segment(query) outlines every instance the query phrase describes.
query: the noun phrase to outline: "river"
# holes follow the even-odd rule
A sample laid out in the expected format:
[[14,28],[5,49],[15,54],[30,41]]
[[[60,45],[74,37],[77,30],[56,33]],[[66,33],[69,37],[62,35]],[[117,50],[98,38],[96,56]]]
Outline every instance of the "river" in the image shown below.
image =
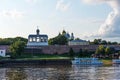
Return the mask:
[[120,80],[120,65],[104,66],[88,66],[72,65],[67,66],[61,65],[42,65],[34,66],[28,65],[30,66],[26,66],[12,67],[1,67],[0,70],[0,80]]

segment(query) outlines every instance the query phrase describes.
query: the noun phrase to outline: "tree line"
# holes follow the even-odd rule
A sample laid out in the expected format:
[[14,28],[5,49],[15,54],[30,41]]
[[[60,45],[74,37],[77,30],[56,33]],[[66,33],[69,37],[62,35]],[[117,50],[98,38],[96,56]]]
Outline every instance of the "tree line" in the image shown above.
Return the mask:
[[116,45],[120,43],[116,42],[113,42],[100,39],[95,39],[92,41],[88,41],[91,43],[89,44],[98,45]]
[[26,38],[20,37],[16,37],[14,38],[0,38],[0,45],[10,45],[19,40],[22,41],[24,41],[26,44],[28,40]]
[[62,33],[60,33],[56,36],[52,38],[51,37],[48,41],[49,45],[67,45],[68,41],[69,41],[65,35],[66,33],[67,32],[63,30]]
[[10,47],[10,54],[11,58],[14,58],[21,55],[22,52],[24,52],[24,49],[26,45],[28,40],[26,38],[20,37],[17,37],[13,38],[0,38],[0,45],[9,45]]
[[115,48],[113,47],[101,45],[99,45],[95,52],[94,57],[103,58],[119,58],[120,54],[120,51],[115,50]]

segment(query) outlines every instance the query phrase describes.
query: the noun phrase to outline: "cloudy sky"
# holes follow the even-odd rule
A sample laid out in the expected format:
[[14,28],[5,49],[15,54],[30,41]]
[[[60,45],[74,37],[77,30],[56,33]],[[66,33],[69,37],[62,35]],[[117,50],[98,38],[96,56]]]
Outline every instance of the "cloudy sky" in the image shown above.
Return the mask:
[[56,36],[56,35],[64,29],[68,32],[71,33],[73,32],[76,38],[77,37],[78,37],[82,39],[91,40],[95,38],[101,38],[111,40],[119,40],[120,30],[120,25],[119,20],[120,22],[119,12],[120,10],[119,5],[120,1],[118,0],[100,0],[102,1],[96,0],[0,0],[0,37],[4,38],[7,37],[14,37],[19,36],[26,37],[26,39],[29,34],[34,34],[36,30],[36,29],[38,25],[41,33],[42,34],[48,34],[49,38]]

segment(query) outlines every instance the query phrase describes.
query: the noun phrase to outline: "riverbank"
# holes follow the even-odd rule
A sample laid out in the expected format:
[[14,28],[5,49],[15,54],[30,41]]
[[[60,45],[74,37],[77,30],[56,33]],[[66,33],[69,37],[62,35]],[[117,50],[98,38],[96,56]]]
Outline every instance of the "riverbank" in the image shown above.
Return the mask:
[[[24,64],[28,65],[26,64],[30,65],[28,64],[42,65],[52,64],[52,65],[56,64],[57,65],[72,65],[70,57],[54,55],[55,56],[47,55],[44,55],[40,56],[34,56],[30,57],[30,56],[25,57],[27,56],[17,58],[15,59],[6,58],[8,59],[2,59],[0,60],[0,64],[5,65],[14,65],[19,64],[20,65]],[[112,59],[101,59],[99,60],[103,62],[104,63],[102,64],[107,66],[108,64],[108,66],[111,65],[112,65]]]
[[2,64],[0,66],[4,66],[7,67],[8,66],[9,67],[17,65],[71,65],[71,60],[67,59],[51,59],[47,60],[49,59],[46,59],[42,60],[0,60],[0,64]]

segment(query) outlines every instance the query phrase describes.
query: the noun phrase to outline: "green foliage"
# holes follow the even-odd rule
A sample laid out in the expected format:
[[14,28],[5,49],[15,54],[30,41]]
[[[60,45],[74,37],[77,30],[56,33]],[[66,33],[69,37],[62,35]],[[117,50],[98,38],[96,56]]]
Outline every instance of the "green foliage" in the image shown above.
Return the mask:
[[110,47],[106,47],[105,52],[107,54],[112,54],[112,49]]
[[21,56],[21,53],[24,51],[25,43],[24,41],[17,40],[19,41],[16,41],[12,44],[10,45],[11,57],[15,57],[14,58],[17,56]]
[[59,34],[59,35],[55,37],[48,40],[49,45],[66,45],[68,41],[66,37],[63,35]]
[[11,45],[12,44],[16,41],[20,40],[25,42],[26,44],[28,40],[25,38],[21,37],[18,37],[14,38],[2,38],[4,39],[0,38],[0,45]]
[[106,40],[102,40],[101,43],[103,45],[104,45],[108,44]]
[[69,57],[72,58],[76,55],[75,54],[72,48],[70,48],[69,53]]
[[105,54],[105,47],[102,45],[100,45],[96,50],[96,52],[94,53],[99,54]]
[[101,39],[96,39],[92,42],[95,44],[97,44],[101,43]]
[[113,45],[117,45],[119,43],[116,42],[112,42]]
[[120,56],[120,51],[118,53]]
[[92,42],[90,42],[90,44],[101,45],[117,45],[119,43],[115,42],[112,42],[100,39],[94,39],[94,41]]
[[75,40],[80,40],[80,38],[76,38]]
[[109,46],[106,47],[102,45],[101,45],[96,49],[96,53],[95,51],[96,55],[102,55],[105,59],[105,57],[110,58],[111,58],[111,54],[114,54],[115,53],[115,49],[112,47],[107,47]]
[[93,52],[86,50],[88,49],[81,50],[83,49],[80,49],[76,56],[79,57],[91,57],[92,53]]
[[100,58],[104,58],[111,59],[112,57],[112,55],[110,55],[115,53],[115,49],[111,47],[105,47],[102,45],[100,45],[96,50],[95,54],[96,53],[95,55]]
[[83,55],[83,51],[84,50],[80,49],[76,56],[79,57],[83,57],[84,53]]

